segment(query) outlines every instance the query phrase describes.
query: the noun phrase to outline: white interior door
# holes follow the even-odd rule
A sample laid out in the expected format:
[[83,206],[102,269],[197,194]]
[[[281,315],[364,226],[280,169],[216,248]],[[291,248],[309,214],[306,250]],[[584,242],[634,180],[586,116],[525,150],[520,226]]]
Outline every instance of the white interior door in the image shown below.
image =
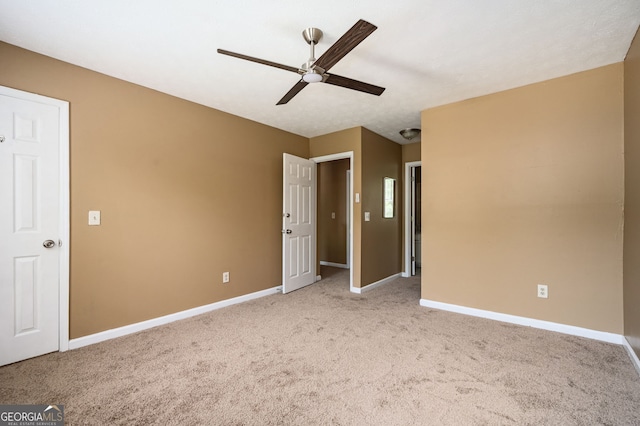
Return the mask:
[[287,293],[313,283],[316,278],[315,270],[316,264],[316,226],[315,222],[316,202],[316,164],[312,161],[284,153],[283,158],[283,245],[283,293]]
[[57,350],[59,346],[60,235],[60,184],[59,180],[60,130],[60,109],[54,106],[0,94],[0,317],[0,366]]

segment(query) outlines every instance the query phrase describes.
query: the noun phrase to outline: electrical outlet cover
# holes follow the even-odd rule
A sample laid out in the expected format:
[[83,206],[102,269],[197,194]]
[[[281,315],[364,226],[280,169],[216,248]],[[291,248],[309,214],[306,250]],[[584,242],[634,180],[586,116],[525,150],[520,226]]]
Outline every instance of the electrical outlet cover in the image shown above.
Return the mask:
[[548,286],[546,285],[538,285],[538,289],[537,296],[540,298],[548,298]]
[[88,225],[97,226],[95,225],[100,225],[101,221],[101,212],[99,211],[89,211],[88,218]]

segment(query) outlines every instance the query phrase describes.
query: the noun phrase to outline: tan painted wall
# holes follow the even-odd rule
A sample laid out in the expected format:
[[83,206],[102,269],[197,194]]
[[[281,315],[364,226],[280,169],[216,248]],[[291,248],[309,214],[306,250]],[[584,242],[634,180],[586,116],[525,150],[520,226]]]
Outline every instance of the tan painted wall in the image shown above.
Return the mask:
[[624,244],[624,334],[638,356],[640,356],[640,261],[640,197],[640,35],[640,31],[636,35],[624,63],[625,135],[625,211]]
[[349,159],[318,163],[318,236],[318,260],[340,264],[347,264],[347,199],[347,170],[349,170]]
[[[356,127],[316,137],[310,139],[309,146],[309,156],[310,158],[352,151],[354,153],[353,162],[351,166],[353,183],[353,193],[362,193],[362,182],[361,178],[362,162],[362,144],[361,142],[362,128]],[[361,203],[354,203],[354,208],[353,215],[354,219],[353,228],[354,237],[353,254],[353,283],[354,287],[361,287],[361,243]]]
[[421,161],[421,142],[416,142],[418,143],[414,143],[401,145],[402,153],[402,160],[403,164],[408,162]]
[[[195,104],[5,44],[0,42],[0,85],[70,101],[71,161],[71,232],[70,337],[75,338],[276,286],[281,284],[282,152],[308,157],[308,139]],[[88,210],[102,210],[102,226],[87,227]],[[221,273],[230,271],[231,283],[222,285]]]
[[[429,110],[422,112],[423,220],[422,298],[615,333],[623,332],[622,255],[623,148],[623,65],[615,64],[593,70]],[[549,299],[535,297],[538,283],[549,285]]]
[[[402,149],[400,145],[368,130],[363,127],[362,132],[362,196],[361,200],[362,208],[362,287],[401,272],[402,238],[401,230],[402,220],[401,172],[402,168]],[[396,178],[395,213],[394,218],[383,218],[383,181],[384,177]],[[364,223],[364,215],[367,211],[371,213],[371,221]]]

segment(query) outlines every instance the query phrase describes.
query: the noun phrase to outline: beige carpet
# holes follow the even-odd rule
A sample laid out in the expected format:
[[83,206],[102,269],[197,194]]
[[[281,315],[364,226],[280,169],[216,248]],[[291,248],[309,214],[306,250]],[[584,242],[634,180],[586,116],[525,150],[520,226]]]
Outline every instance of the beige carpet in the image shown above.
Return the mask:
[[272,424],[316,425],[321,424],[368,425],[501,425],[636,425],[640,424],[640,379],[623,347],[575,337],[419,307],[419,278],[400,279],[359,296],[348,292],[348,272],[323,267],[325,280],[290,294],[270,296],[122,338],[64,353],[56,353],[0,368],[0,403],[64,404],[67,424],[215,424],[219,425]]

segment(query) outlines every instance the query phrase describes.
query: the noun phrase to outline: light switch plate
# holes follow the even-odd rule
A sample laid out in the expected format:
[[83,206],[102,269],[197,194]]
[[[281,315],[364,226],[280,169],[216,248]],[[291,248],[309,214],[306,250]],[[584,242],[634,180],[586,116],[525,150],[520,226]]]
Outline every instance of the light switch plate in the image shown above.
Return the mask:
[[100,211],[89,211],[88,218],[88,225],[93,225],[93,226],[101,224]]
[[364,212],[364,220],[366,221],[370,221],[370,212]]

